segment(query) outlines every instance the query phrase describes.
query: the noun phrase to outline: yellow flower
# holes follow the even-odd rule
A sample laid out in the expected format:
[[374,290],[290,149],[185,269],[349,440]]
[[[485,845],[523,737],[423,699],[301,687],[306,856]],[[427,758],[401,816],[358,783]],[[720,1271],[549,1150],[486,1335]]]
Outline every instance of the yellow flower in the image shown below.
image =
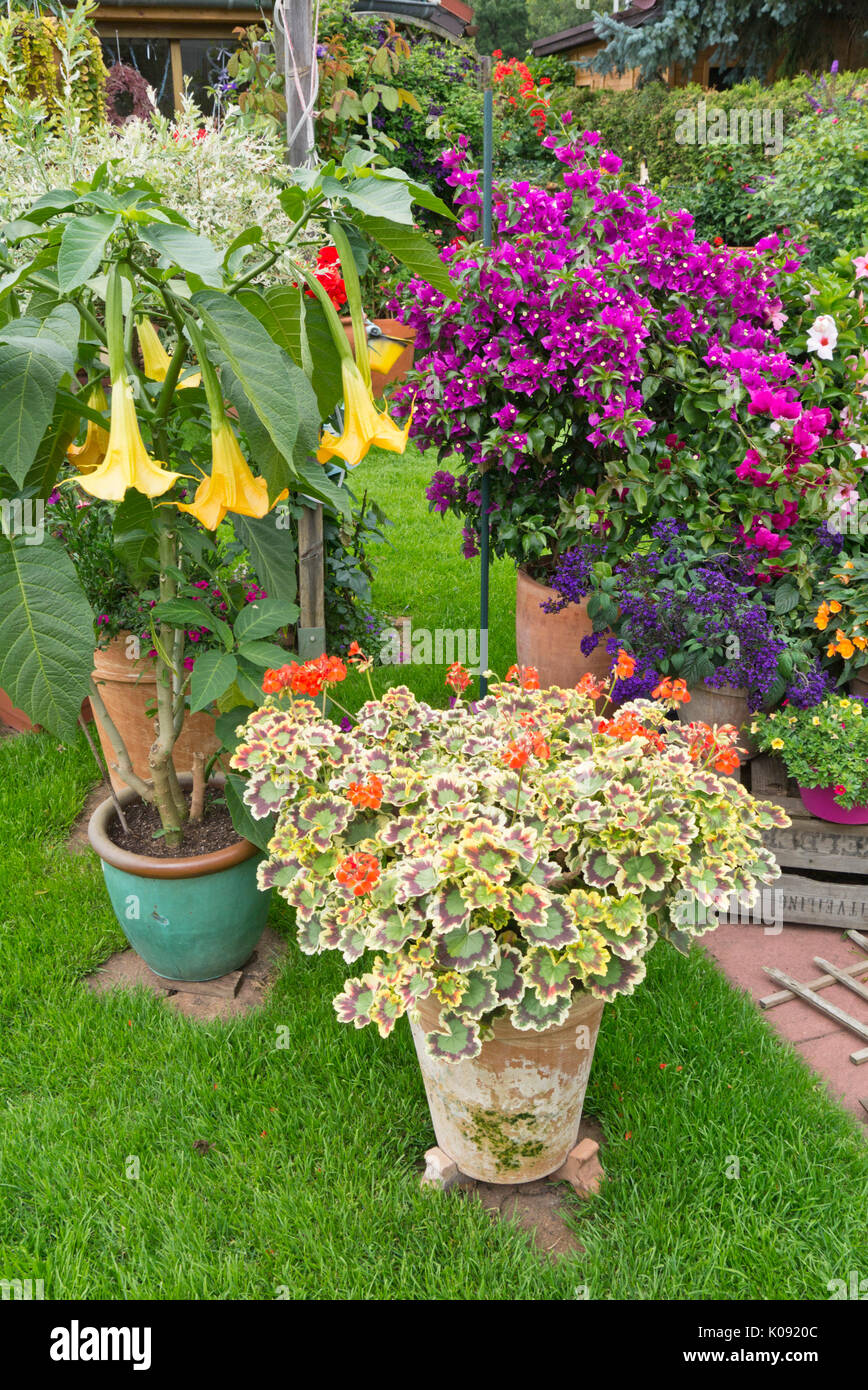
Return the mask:
[[847,699],[841,699],[839,702],[840,707],[844,709],[850,708],[851,702]]
[[170,488],[179,476],[176,472],[168,471],[160,461],[153,460],[148,453],[139,428],[132,390],[128,382],[122,379],[112,384],[110,427],[104,461],[100,466],[76,480],[83,489],[94,497],[110,501],[122,501],[127,490],[132,488],[149,497],[160,496]]
[[[170,364],[170,359],[163,346],[157,333],[149,319],[144,319],[137,326],[137,333],[142,353],[145,375],[150,379],[156,381],[164,381]],[[201,375],[197,373],[177,382],[178,389],[197,386],[201,383]]]
[[771,747],[774,749],[782,749],[784,746],[784,742],[781,738],[776,738],[771,741]]
[[[70,445],[67,451],[67,461],[81,473],[85,474],[93,471],[102,463],[108,446],[109,432],[88,418],[85,440],[82,445]],[[97,385],[88,395],[87,404],[95,410],[104,412],[107,408],[107,401],[101,386]]]
[[326,463],[336,454],[351,468],[360,463],[370,448],[376,446],[398,453],[405,452],[409,434],[410,419],[403,430],[391,420],[387,412],[378,410],[353,359],[346,356],[342,361],[342,371],[344,406],[344,431],[339,437],[328,431],[324,431],[317,457],[319,463]]
[[759,727],[757,723],[752,723],[750,727],[750,732],[754,734],[758,733],[758,727]]
[[812,719],[812,725],[817,726],[821,723],[820,718],[815,715]]
[[178,503],[179,509],[194,515],[207,530],[215,530],[228,511],[258,518],[265,516],[269,509],[267,484],[265,479],[254,477],[242,453],[236,437],[228,421],[224,419],[212,432],[212,473],[198,485],[193,503]]

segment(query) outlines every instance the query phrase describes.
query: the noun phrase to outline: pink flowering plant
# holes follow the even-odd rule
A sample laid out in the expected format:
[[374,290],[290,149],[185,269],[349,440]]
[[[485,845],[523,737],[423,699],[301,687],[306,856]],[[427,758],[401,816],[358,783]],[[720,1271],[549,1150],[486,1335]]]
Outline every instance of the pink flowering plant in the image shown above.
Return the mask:
[[514,669],[479,702],[462,700],[471,678],[454,666],[448,680],[458,699],[450,709],[431,708],[402,685],[364,704],[346,732],[325,715],[322,705],[282,687],[246,720],[231,765],[246,776],[245,801],[253,819],[278,818],[258,877],[261,889],[275,887],[295,909],[301,949],[310,955],[336,949],[361,971],[334,1000],[339,1019],[360,1028],[372,1022],[384,1038],[429,995],[441,1004],[439,1025],[425,1039],[432,1055],[456,1061],[477,1056],[494,1017],[507,1016],[518,1029],[540,1032],[563,1021],[575,997],[586,992],[606,1001],[632,992],[645,975],[645,955],[660,935],[683,950],[709,925],[685,923],[684,901],[722,905],[736,892],[750,900],[780,872],[762,842],[767,827],[789,823],[779,808],[755,801],[740,783],[717,773],[737,766],[736,731],[673,722],[665,716],[681,693],[672,681],[658,690],[658,699],[622,706],[614,719],[594,713],[601,690],[588,678],[580,688],[540,690],[534,671]]
[[[481,247],[481,176],[471,167],[465,140],[444,156],[456,195],[461,236],[442,251],[459,296],[452,302],[416,279],[405,287],[403,314],[416,330],[416,375],[404,387],[405,410],[414,399],[413,435],[451,464],[435,473],[427,493],[432,509],[464,518],[465,555],[476,553],[482,471],[491,471],[491,546],[544,577],[560,554],[591,536],[606,535],[612,565],[657,519],[681,518],[705,549],[725,544],[747,558],[758,583],[771,586],[770,601],[784,611],[799,602],[795,579],[807,563],[832,492],[856,484],[856,459],[835,434],[840,407],[817,403],[804,344],[800,360],[781,345],[784,286],[798,268],[800,249],[777,234],[760,240],[750,254],[696,240],[690,214],[666,211],[656,195],[621,178],[621,162],[592,131],[571,135],[566,127],[542,140],[562,168],[563,187],[541,189],[524,182],[501,182],[494,190],[492,250]],[[612,572],[604,562],[595,572],[598,583]]]

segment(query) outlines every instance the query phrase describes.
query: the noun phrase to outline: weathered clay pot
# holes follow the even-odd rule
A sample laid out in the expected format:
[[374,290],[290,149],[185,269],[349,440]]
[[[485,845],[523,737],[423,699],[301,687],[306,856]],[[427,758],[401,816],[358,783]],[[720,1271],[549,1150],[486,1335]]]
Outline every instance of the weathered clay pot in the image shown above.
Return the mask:
[[410,1021],[438,1145],[466,1175],[483,1181],[505,1184],[531,1182],[557,1171],[576,1142],[603,1006],[603,1002],[583,994],[574,1004],[564,1024],[540,1033],[515,1029],[507,1016],[493,1023],[494,1037],[483,1043],[481,1054],[471,1061],[448,1062],[429,1056],[423,1034],[434,1031],[441,1009],[436,1000],[423,1000],[418,1007],[418,1022]]
[[26,713],[21,709],[16,707],[6,691],[0,688],[0,723],[5,725],[19,732],[33,732],[35,727]]
[[[155,737],[154,725],[157,691],[155,664],[152,659],[131,657],[128,653],[136,649],[127,642],[133,635],[121,632],[106,648],[95,652],[93,676],[109,716],[124,740],[135,774],[150,781],[148,754]],[[204,710],[186,716],[174,753],[174,763],[179,772],[192,768],[192,753],[202,751],[208,759],[220,746],[213,717]],[[115,760],[115,752],[95,710],[94,712],[101,745],[109,769]],[[112,771],[111,780],[115,792],[123,790],[125,785]]]
[[740,745],[750,757],[756,753],[756,747],[749,735],[749,725],[752,717],[748,705],[746,688],[737,688],[726,685],[718,689],[704,685],[689,688],[691,699],[689,703],[680,706],[678,710],[679,717],[682,723],[702,722],[711,726],[727,724],[733,725],[740,730]]
[[541,604],[559,596],[555,591],[531,578],[523,569],[518,568],[516,598],[516,646],[519,665],[536,667],[543,690],[551,686],[574,687],[586,672],[598,678],[608,678],[611,662],[603,639],[587,658],[582,654],[580,642],[594,631],[594,626],[588,616],[586,601],[580,604],[570,603],[558,613],[550,614],[543,611]]

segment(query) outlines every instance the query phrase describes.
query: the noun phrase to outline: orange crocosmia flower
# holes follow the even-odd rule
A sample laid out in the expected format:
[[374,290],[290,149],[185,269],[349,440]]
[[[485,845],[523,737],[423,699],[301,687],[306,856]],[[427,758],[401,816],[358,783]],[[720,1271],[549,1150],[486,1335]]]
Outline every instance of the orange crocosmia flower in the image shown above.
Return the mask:
[[634,673],[636,663],[634,658],[629,655],[625,650],[619,649],[616,661],[613,668],[614,672],[618,679],[629,679]]
[[365,783],[353,782],[349,786],[347,795],[352,804],[360,808],[379,809],[382,801],[383,791],[383,784],[378,776],[371,774]]
[[350,888],[354,896],[361,896],[371,891],[379,881],[380,873],[379,863],[374,855],[361,852],[346,856],[336,868],[336,877],[339,883]]

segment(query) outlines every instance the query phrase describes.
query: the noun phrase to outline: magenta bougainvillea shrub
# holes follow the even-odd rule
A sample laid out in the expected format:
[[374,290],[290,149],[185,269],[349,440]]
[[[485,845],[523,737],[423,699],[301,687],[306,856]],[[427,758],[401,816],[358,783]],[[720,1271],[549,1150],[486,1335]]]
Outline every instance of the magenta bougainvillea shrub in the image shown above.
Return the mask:
[[[333,1001],[340,1019],[360,1027],[372,1022],[387,1037],[400,1017],[430,995],[441,1003],[440,1027],[426,1037],[431,1054],[453,1060],[477,1056],[493,1017],[507,1015],[518,1029],[540,1031],[563,1021],[575,996],[587,992],[605,1001],[632,991],[645,975],[644,958],[659,934],[683,949],[716,922],[712,906],[727,906],[733,893],[747,904],[780,873],[761,840],[767,827],[789,823],[779,808],[755,801],[740,783],[718,774],[736,766],[735,732],[667,720],[676,692],[671,681],[655,701],[635,702],[607,720],[594,714],[595,685],[540,691],[532,673],[513,670],[515,683],[496,683],[480,702],[435,710],[400,686],[363,705],[352,728],[344,732],[311,700],[277,693],[247,720],[231,765],[246,774],[245,802],[255,819],[279,813],[267,860],[259,868],[260,888],[275,887],[295,909],[301,949],[310,954],[336,949],[362,970]],[[469,685],[453,667],[450,683],[457,693]]]
[[491,470],[491,532],[494,551],[544,570],[549,559],[595,533],[631,552],[635,534],[660,518],[679,517],[710,546],[725,542],[746,555],[760,582],[784,586],[804,570],[832,491],[855,483],[854,457],[839,415],[803,389],[814,371],[808,343],[791,356],[781,347],[782,285],[799,266],[799,248],[773,235],[748,253],[696,240],[689,213],[666,211],[657,195],[621,179],[619,157],[600,149],[596,132],[565,132],[543,140],[563,167],[562,190],[504,181],[495,188],[492,250],[480,247],[481,176],[469,166],[466,144],[444,155],[459,214],[459,235],[443,253],[461,296],[452,302],[416,279],[402,288],[401,313],[417,332],[416,373],[401,390],[406,410],[414,399],[413,434],[422,445],[438,447],[442,464],[427,489],[431,507],[465,518],[465,554],[475,554],[482,470]]

